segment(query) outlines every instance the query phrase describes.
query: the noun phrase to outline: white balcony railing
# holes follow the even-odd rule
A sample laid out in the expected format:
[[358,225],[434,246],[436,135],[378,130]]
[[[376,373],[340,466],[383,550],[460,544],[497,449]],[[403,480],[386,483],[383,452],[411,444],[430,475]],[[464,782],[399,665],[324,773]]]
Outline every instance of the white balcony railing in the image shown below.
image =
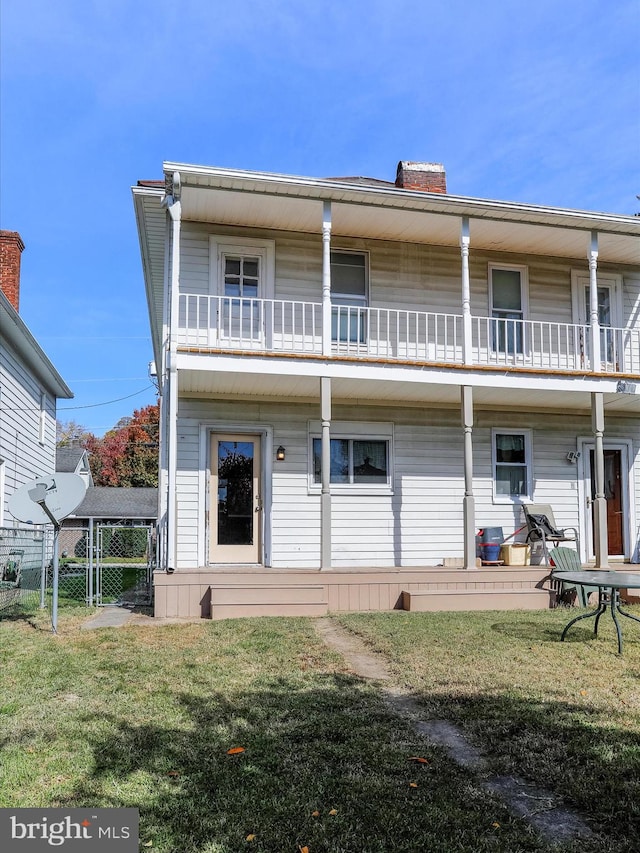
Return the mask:
[[[322,304],[284,300],[267,300],[182,294],[179,302],[178,343],[195,351],[212,349],[323,355]],[[335,355],[400,361],[463,364],[463,319],[461,315],[378,308],[333,305],[331,311],[331,351]],[[471,364],[565,371],[591,371],[589,326],[554,322],[471,317]],[[601,363],[598,369],[608,372],[640,373],[640,329],[602,328],[600,336]]]

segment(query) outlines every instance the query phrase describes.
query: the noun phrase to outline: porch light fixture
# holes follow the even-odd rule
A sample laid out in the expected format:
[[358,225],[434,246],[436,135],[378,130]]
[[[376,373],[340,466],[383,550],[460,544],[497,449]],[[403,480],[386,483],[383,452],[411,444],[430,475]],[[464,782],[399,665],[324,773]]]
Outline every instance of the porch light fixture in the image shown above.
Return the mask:
[[285,452],[285,448],[281,445],[277,448],[276,453],[276,460],[279,461],[284,461],[286,453]]

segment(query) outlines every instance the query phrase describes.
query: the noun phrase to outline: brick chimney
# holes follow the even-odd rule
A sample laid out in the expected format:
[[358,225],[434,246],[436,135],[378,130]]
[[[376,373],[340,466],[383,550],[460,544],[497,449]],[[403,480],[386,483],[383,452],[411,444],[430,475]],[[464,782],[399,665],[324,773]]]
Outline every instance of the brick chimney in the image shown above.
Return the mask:
[[446,194],[446,174],[443,164],[409,161],[400,161],[398,164],[395,185],[399,188],[429,192]]
[[24,249],[24,244],[18,232],[0,230],[0,288],[16,310],[19,311],[20,279],[20,270],[21,254]]

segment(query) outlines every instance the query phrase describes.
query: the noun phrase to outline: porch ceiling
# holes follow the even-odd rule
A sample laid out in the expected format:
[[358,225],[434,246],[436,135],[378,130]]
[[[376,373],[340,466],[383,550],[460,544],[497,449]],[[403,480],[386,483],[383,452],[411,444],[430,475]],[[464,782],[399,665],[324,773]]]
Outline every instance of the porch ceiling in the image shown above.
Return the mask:
[[[209,397],[250,398],[255,401],[319,401],[319,379],[313,375],[288,375],[276,372],[264,373],[245,373],[188,369],[179,369],[179,395],[184,396]],[[451,380],[449,384],[425,380],[419,382],[394,379],[368,379],[344,376],[332,378],[332,397],[334,401],[381,405],[405,404],[412,405],[422,404],[458,407],[460,403],[460,385]],[[473,393],[474,407],[507,410],[535,411],[539,410],[587,413],[591,412],[591,392],[587,390],[570,390],[569,384],[564,392],[543,387],[495,387],[491,385],[475,385]],[[604,393],[606,412],[636,416],[640,415],[640,395]]]
[[459,245],[461,216],[470,217],[471,249],[547,255],[586,260],[592,229],[599,233],[599,262],[640,264],[640,220],[630,216],[594,213],[403,190],[394,188],[369,187],[334,181],[165,164],[165,171],[179,171],[182,179],[182,211],[185,219],[222,224],[321,233],[323,200],[332,201],[332,235],[382,239],[454,246]]

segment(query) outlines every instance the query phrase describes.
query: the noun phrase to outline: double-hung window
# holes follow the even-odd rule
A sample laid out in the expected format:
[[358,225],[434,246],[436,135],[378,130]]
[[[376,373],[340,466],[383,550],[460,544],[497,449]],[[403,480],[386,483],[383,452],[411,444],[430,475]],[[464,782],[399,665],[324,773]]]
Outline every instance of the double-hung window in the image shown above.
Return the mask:
[[493,429],[492,435],[493,478],[494,498],[498,501],[511,501],[532,497],[532,465],[531,434],[530,430],[519,430]]
[[492,320],[491,328],[492,346],[493,351],[511,356],[524,354],[525,348],[524,321],[527,313],[527,267],[489,265],[490,308]]
[[368,302],[367,269],[367,254],[338,250],[331,250],[331,300],[333,305],[332,314],[332,338],[333,342],[362,344],[366,343],[366,309]]

